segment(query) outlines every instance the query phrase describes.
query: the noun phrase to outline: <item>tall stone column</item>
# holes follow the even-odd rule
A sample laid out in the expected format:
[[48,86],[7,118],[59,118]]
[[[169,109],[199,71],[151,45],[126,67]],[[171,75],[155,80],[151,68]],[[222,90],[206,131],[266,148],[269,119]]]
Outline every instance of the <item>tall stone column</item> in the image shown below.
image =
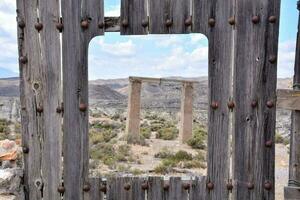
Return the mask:
[[193,111],[192,113],[193,107],[193,84],[188,82],[184,82],[183,85],[182,89],[181,108],[180,127],[179,134],[180,140],[183,144],[185,142],[192,137],[192,131],[193,115]]
[[128,103],[128,107],[126,125],[126,133],[135,137],[139,137],[140,129],[140,118],[141,98],[141,87],[142,83],[140,80],[134,79],[129,79],[129,86]]

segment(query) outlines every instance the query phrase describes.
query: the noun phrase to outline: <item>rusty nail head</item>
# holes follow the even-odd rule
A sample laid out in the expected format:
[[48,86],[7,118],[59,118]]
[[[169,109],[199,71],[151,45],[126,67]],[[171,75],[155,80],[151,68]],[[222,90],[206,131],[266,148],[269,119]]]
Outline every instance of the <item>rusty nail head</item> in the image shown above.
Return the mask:
[[267,103],[267,107],[270,108],[274,107],[274,102],[271,100],[270,99]]
[[256,100],[253,100],[251,103],[252,108],[253,108],[257,107],[258,103]]
[[229,109],[233,109],[235,106],[235,105],[234,101],[229,101],[228,103],[228,107]]
[[62,194],[66,191],[65,190],[64,186],[59,186],[57,190],[59,190],[57,191]]
[[272,188],[272,183],[270,181],[266,181],[264,184],[264,188],[267,190],[271,190]]
[[25,22],[22,20],[21,19],[18,23],[19,28],[23,29],[24,27],[25,29]]
[[273,64],[276,63],[277,59],[278,58],[274,55],[271,55],[269,58],[269,62]]
[[272,147],[273,143],[272,140],[268,140],[267,142],[266,140],[265,146],[269,148]]
[[167,183],[165,183],[163,187],[165,189],[163,190],[168,190],[169,188],[169,184]]
[[232,181],[229,181],[227,184],[227,188],[229,191],[233,190],[233,186]]
[[255,24],[259,23],[260,19],[260,17],[256,15],[252,17],[252,22]]
[[143,184],[142,182],[142,188],[143,190],[147,190],[149,187],[148,182],[144,182]]
[[84,184],[83,189],[84,192],[86,192],[90,191],[90,185],[91,184],[88,183]]
[[214,27],[216,22],[214,18],[210,18],[208,21],[208,23],[210,27]]
[[254,184],[252,182],[248,182],[247,184],[247,188],[250,190],[252,190],[254,188]]
[[190,188],[190,184],[188,183],[183,183],[182,187],[184,188],[182,189],[189,190]]
[[142,27],[146,28],[147,27],[149,23],[147,19],[143,19],[145,20],[142,20]]
[[101,29],[103,29],[105,27],[105,23],[103,22],[99,22],[98,24],[98,28]]
[[89,21],[88,20],[85,20],[81,21],[81,26],[83,29],[87,29],[89,26]]
[[172,26],[173,23],[171,19],[167,19],[166,22],[166,26],[168,27]]
[[124,185],[124,189],[128,191],[129,189],[130,191],[131,185],[128,183],[127,183]]
[[228,21],[229,24],[231,25],[235,25],[235,18],[234,17],[230,17]]
[[42,113],[43,111],[43,107],[40,106],[36,108],[36,110],[38,113]]
[[22,64],[26,64],[28,61],[27,57],[25,56],[21,56],[19,59],[19,60]]
[[103,183],[100,187],[100,191],[104,193],[108,192],[107,191],[106,185],[104,184]]
[[214,188],[214,184],[210,182],[208,183],[207,184],[207,189],[212,190]]
[[84,112],[85,111],[87,110],[87,105],[83,103],[82,102],[79,106],[80,111]]
[[58,29],[60,33],[61,32],[63,31],[63,24],[60,22],[59,21],[56,25],[57,31]]
[[29,152],[29,148],[27,147],[23,147],[22,150],[24,154],[30,153]]
[[56,108],[56,112],[59,113],[63,112],[62,111],[62,108],[60,106]]
[[191,26],[192,24],[192,18],[190,17],[186,19],[185,22],[185,26]]
[[218,102],[214,101],[211,103],[211,108],[213,109],[217,109],[219,107]]
[[270,23],[276,23],[277,19],[277,17],[275,16],[270,16],[268,20],[269,20]]
[[35,28],[38,32],[42,30],[43,28],[43,24],[39,22],[38,21],[35,25]]
[[122,26],[124,27],[128,27],[129,23],[127,19],[124,19],[122,22]]

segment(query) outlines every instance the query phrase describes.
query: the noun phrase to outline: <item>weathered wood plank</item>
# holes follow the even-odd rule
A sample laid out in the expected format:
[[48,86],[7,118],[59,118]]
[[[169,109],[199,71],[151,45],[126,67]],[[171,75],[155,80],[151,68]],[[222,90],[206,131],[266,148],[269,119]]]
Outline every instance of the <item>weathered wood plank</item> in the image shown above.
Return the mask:
[[107,192],[106,199],[109,200],[116,200],[117,198],[118,192],[119,192],[121,188],[117,188],[117,181],[116,177],[109,177],[107,180]]
[[89,200],[103,200],[103,192],[100,191],[101,183],[101,178],[90,178],[90,182],[89,180],[91,186],[91,190],[89,196]]
[[154,0],[150,0],[149,3],[149,16],[150,20],[149,27],[149,33],[154,34],[164,34],[169,33],[169,29],[166,25],[166,21],[169,20],[170,20],[171,15],[170,17],[169,6],[170,6],[169,1],[171,0],[164,0],[158,1]]
[[290,90],[284,89],[281,89],[277,90],[277,108],[285,109],[290,110],[299,110],[300,112],[300,91]]
[[145,0],[121,0],[121,35],[140,35],[147,34],[148,30],[148,26],[149,20],[148,22],[147,5],[147,1]]
[[[235,110],[234,135],[234,168],[233,168],[235,187],[233,195],[235,199],[266,199],[270,200],[274,199],[274,173],[275,151],[274,138],[275,132],[276,102],[276,82],[277,72],[276,61],[278,41],[279,10],[280,0],[255,0],[251,1],[245,0],[237,1],[236,20],[236,62],[234,82],[234,89],[236,106]],[[275,23],[269,21],[269,17],[274,15],[276,18]]]
[[146,190],[142,188],[143,184],[147,184],[147,180],[145,178],[141,177],[132,177],[132,191],[131,189],[132,195],[134,200],[145,200],[146,194]]
[[166,200],[187,200],[188,198],[188,190],[185,190],[183,187],[183,183],[181,179],[181,177],[170,177],[169,185],[170,183],[168,197],[167,196]]
[[195,180],[192,181],[191,190],[190,188],[189,196],[189,200],[206,200],[206,177],[202,176],[203,177],[195,177]]
[[300,200],[300,187],[285,187],[284,190],[284,199],[287,200]]
[[212,7],[213,1],[209,0],[193,0],[192,18],[193,22],[192,31],[194,33],[201,33],[207,35],[208,35],[209,27],[208,22],[210,17],[214,17],[212,10]]
[[164,192],[163,185],[164,187],[164,182],[162,177],[149,177],[148,180],[149,188],[147,196],[148,196],[148,200],[163,200]]
[[190,10],[191,4],[191,0],[170,0],[170,18],[172,21],[172,26],[170,26],[170,28],[169,33],[174,34],[178,34],[189,33],[191,30],[192,22],[192,18]]

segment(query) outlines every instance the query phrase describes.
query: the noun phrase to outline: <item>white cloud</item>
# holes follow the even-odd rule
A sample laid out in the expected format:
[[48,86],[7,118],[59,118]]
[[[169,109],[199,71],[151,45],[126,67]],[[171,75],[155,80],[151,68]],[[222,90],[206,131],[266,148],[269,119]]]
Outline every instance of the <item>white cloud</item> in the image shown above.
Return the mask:
[[294,70],[295,54],[296,42],[294,41],[287,41],[279,43],[278,58],[278,77],[283,78],[288,77],[292,77],[293,75]]
[[136,45],[130,40],[123,42],[118,42],[110,44],[111,43],[104,43],[106,42],[102,39],[100,39],[99,42],[99,44],[102,50],[103,51],[112,55],[117,56],[131,56],[135,54],[136,52]]
[[105,9],[105,16],[110,17],[116,17],[120,16],[120,5],[117,5],[109,7],[106,11]]
[[207,40],[206,36],[202,34],[192,34],[190,35],[191,43],[194,44],[199,44],[200,41]]

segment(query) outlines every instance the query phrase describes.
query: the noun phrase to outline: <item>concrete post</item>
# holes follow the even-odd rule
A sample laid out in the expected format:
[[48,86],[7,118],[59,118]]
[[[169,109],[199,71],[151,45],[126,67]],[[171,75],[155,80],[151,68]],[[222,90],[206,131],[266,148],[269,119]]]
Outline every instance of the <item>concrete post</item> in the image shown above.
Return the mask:
[[192,113],[193,107],[193,84],[191,83],[184,82],[183,85],[182,89],[181,108],[180,126],[179,135],[180,141],[183,143],[190,139],[192,136],[192,131],[193,115],[193,111]]
[[139,137],[140,129],[140,117],[141,97],[141,88],[142,82],[139,80],[133,79],[129,79],[130,83],[129,84],[128,106],[127,116],[126,125],[126,132],[128,135],[132,135],[134,137]]

